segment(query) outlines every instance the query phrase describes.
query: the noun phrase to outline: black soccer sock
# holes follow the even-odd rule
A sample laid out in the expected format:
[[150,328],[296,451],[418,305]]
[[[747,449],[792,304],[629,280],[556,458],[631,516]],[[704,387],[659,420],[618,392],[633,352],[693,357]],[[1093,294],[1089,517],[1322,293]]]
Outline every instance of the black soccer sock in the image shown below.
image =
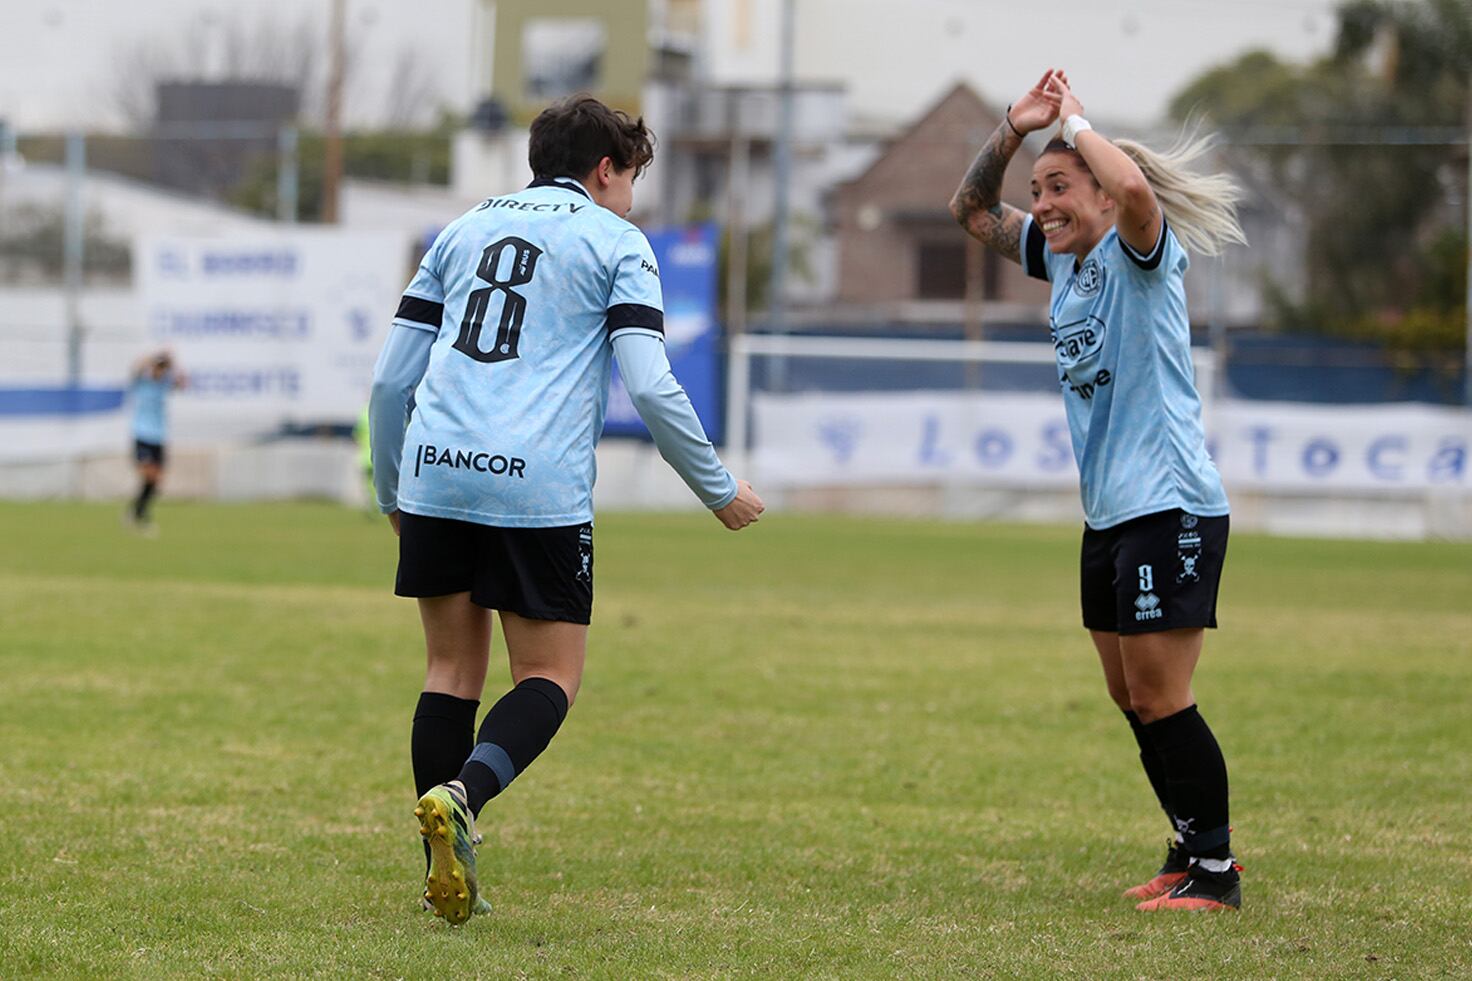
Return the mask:
[[[475,718],[479,702],[437,692],[422,691],[416,707],[411,734],[411,757],[417,796],[421,797],[430,789],[455,778],[474,745]],[[425,840],[424,847],[427,869],[429,860],[429,845]]]
[[562,688],[550,679],[535,677],[524,680],[499,700],[488,712],[480,727],[477,743],[457,778],[465,785],[470,810],[477,815],[488,800],[499,793],[545,749],[565,718],[568,710],[568,699]]
[[146,520],[149,506],[156,492],[157,485],[155,481],[145,480],[143,482],[133,508],[135,520],[140,521]]
[[420,695],[413,720],[411,751],[413,771],[417,795],[421,796],[435,786],[455,779],[474,745],[475,718],[479,702],[438,692],[423,691]]
[[1159,755],[1153,742],[1145,731],[1145,727],[1136,713],[1125,709],[1124,714],[1130,726],[1139,750],[1139,757],[1150,784],[1160,805],[1174,829],[1175,822],[1168,794],[1169,790]]
[[1183,837],[1185,849],[1195,858],[1226,859],[1230,854],[1228,803],[1228,776],[1223,756],[1212,732],[1194,704],[1180,712],[1147,724],[1143,728],[1155,747],[1164,771],[1168,799],[1171,803],[1177,828]]

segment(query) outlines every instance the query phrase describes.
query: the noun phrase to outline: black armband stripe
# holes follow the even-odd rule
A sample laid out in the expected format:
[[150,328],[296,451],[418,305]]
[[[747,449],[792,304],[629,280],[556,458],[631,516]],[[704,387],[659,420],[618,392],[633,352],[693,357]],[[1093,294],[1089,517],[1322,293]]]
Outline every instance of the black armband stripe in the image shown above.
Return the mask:
[[438,330],[442,323],[444,311],[444,304],[405,294],[401,299],[395,318],[431,326]]
[[1139,253],[1127,242],[1120,236],[1119,241],[1127,257],[1143,270],[1150,271],[1158,268],[1163,258],[1165,248],[1167,225],[1163,217],[1157,242],[1149,255],[1143,255]]
[[1045,236],[1035,220],[1028,220],[1024,244],[1025,270],[1030,277],[1049,282],[1045,257],[1046,243]]
[[639,304],[616,304],[607,310],[607,330],[610,335],[619,329],[634,328],[649,330],[664,335],[664,313],[656,308]]

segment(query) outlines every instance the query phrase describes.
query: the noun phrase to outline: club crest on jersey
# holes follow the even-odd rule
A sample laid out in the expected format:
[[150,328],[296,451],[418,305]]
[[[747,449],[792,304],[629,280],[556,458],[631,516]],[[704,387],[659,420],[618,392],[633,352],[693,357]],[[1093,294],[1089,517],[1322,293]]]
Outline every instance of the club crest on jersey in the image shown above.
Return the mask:
[[1098,295],[1102,288],[1103,282],[1103,269],[1095,258],[1091,257],[1080,268],[1073,281],[1073,290],[1079,297],[1088,298]]

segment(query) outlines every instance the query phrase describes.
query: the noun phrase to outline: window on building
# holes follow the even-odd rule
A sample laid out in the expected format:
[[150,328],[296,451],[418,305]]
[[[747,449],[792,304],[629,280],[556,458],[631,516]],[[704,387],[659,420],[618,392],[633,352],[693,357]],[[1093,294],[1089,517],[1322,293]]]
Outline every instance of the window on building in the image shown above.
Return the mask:
[[595,91],[601,84],[604,58],[607,46],[606,29],[603,21],[593,18],[537,18],[525,22],[522,34],[522,59],[526,97],[534,101],[552,101],[584,91]]
[[966,247],[964,241],[956,242],[921,242],[918,247],[916,297],[920,299],[952,300],[965,298],[966,288]]

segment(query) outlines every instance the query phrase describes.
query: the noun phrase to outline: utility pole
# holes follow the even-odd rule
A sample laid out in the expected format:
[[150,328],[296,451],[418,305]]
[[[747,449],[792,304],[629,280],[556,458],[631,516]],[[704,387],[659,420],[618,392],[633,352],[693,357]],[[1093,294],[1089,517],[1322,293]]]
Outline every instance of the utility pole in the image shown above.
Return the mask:
[[1465,109],[1467,117],[1467,150],[1468,160],[1466,202],[1467,266],[1464,353],[1464,405],[1472,409],[1472,75],[1469,75]]
[[727,251],[727,329],[728,339],[745,333],[747,316],[746,302],[748,271],[748,241],[744,203],[749,183],[750,140],[746,135],[743,114],[743,92],[738,89],[732,93],[730,166],[728,172],[726,216]]
[[332,0],[329,27],[329,67],[326,98],[326,114],[324,138],[324,169],[322,187],[321,221],[334,225],[339,219],[339,192],[343,166],[341,122],[344,66],[344,28],[346,0]]
[[[789,189],[792,168],[793,134],[795,0],[782,0],[782,20],[780,33],[779,110],[774,159],[775,200],[773,222],[772,261],[768,300],[771,331],[782,334],[786,327],[786,281],[789,262]],[[772,381],[780,388],[785,382],[785,360],[779,357],[772,364]]]
[[299,191],[298,145],[298,133],[296,127],[288,125],[281,128],[278,133],[277,200],[277,220],[286,223],[297,222]]
[[83,328],[80,307],[83,278],[85,219],[83,194],[86,166],[86,150],[85,135],[78,130],[67,134],[65,145],[66,190],[63,235],[64,304],[67,335],[67,358],[68,384],[74,387],[80,386],[82,379],[82,340]]

